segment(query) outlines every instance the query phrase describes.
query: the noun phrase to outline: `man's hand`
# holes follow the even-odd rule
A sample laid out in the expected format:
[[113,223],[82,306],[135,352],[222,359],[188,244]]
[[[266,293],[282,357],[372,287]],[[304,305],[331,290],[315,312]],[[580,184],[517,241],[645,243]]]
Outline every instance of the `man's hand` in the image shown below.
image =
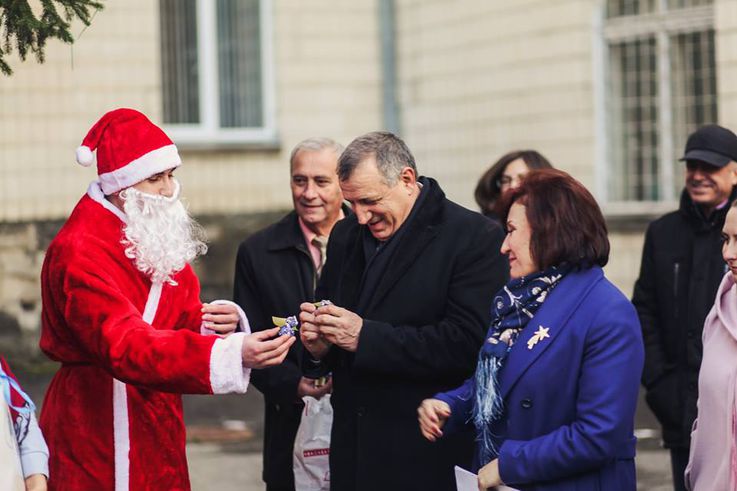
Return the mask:
[[311,303],[302,303],[300,306],[301,311],[299,315],[300,325],[300,337],[303,345],[311,354],[315,359],[322,359],[327,353],[330,347],[326,340],[321,337],[319,328],[315,323],[315,314],[317,307]]
[[504,484],[501,479],[499,471],[498,459],[494,459],[489,463],[481,468],[478,473],[478,487],[479,491],[485,491],[489,488],[499,486]]
[[317,326],[322,337],[327,341],[349,352],[356,352],[360,335],[363,324],[363,319],[356,314],[346,309],[333,305],[320,306],[315,312],[314,322]]
[[263,368],[276,365],[282,363],[286,356],[290,347],[296,342],[296,337],[287,335],[278,337],[279,327],[275,327],[267,330],[256,332],[246,336],[243,343],[242,352],[243,365],[248,368]]
[[318,387],[315,386],[315,379],[313,379],[302,377],[298,385],[298,399],[300,399],[304,396],[310,396],[319,399],[326,394],[331,392],[332,388],[332,378],[329,378],[326,383]]
[[204,327],[214,331],[218,334],[226,336],[234,332],[237,328],[239,320],[239,315],[236,306],[231,304],[215,304],[203,303],[202,308],[202,319]]
[[47,477],[43,474],[33,474],[25,479],[25,487],[26,491],[47,491]]
[[430,441],[435,441],[443,435],[442,428],[451,414],[451,408],[446,402],[436,399],[424,399],[418,409],[418,418],[422,435]]

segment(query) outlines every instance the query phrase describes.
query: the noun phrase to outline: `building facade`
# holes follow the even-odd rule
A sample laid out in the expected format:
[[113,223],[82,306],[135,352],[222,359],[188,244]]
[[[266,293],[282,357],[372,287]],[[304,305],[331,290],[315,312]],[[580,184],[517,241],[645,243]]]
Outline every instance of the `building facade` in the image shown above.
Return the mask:
[[115,107],[134,107],[165,127],[179,147],[185,164],[177,172],[192,211],[206,222],[214,255],[199,262],[207,293],[228,295],[234,251],[239,239],[289,208],[288,155],[295,143],[309,136],[330,136],[344,143],[369,130],[388,129],[398,132],[415,152],[420,172],[437,178],[450,198],[472,208],[475,181],[496,158],[512,149],[535,148],[594,191],[609,221],[613,248],[607,274],[628,295],[638,271],[644,227],[651,218],[675,208],[684,177],[678,160],[687,134],[702,123],[717,122],[737,130],[737,61],[737,0],[358,0],[347,2],[284,0],[108,0],[87,29],[74,23],[75,45],[48,43],[45,64],[9,58],[15,74],[0,79],[0,334],[23,332],[32,340],[38,327],[40,303],[39,272],[46,245],[95,175],[74,163],[74,151],[98,116]]

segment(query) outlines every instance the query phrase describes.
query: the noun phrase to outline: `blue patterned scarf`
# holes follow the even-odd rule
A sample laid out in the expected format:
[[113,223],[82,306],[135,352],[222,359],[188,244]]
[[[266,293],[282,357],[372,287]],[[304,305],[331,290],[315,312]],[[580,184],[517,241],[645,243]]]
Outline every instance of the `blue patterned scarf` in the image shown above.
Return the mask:
[[[7,404],[8,408],[18,414],[18,418],[13,418],[13,424],[16,434],[17,439],[20,443],[25,437],[28,432],[29,428],[31,414],[35,411],[35,405],[27,394],[23,391],[15,380],[4,371],[0,364],[0,391]],[[22,400],[22,405],[18,400]],[[16,395],[15,399],[12,394]],[[14,404],[21,404],[17,406]]]
[[556,285],[570,271],[570,267],[552,267],[547,270],[511,280],[495,295],[492,307],[492,321],[489,331],[489,336],[480,351],[475,376],[475,398],[473,412],[473,421],[480,439],[480,460],[483,466],[498,455],[490,425],[499,418],[503,411],[503,403],[498,384],[498,374],[502,367],[507,356],[519,335]]

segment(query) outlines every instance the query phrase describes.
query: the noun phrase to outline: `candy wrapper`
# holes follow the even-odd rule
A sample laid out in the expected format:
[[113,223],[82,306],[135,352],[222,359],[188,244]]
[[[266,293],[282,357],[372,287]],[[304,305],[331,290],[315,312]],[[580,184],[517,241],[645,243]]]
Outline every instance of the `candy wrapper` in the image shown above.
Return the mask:
[[[299,328],[299,322],[297,317],[295,315],[284,318],[272,316],[272,321],[276,327],[280,327],[278,335],[281,336],[286,335],[295,336]],[[319,302],[315,302],[314,305],[319,308],[320,307],[333,304],[328,300],[322,300]]]
[[275,325],[280,328],[278,335],[281,336],[286,335],[295,336],[298,329],[299,323],[296,316],[291,316],[284,318],[272,317],[272,321]]

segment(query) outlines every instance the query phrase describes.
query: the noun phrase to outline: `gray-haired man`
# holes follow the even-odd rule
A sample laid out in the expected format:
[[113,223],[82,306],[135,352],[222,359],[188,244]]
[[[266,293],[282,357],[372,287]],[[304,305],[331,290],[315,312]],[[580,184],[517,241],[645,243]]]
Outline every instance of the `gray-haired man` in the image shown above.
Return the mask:
[[[247,311],[253,330],[261,330],[272,327],[271,316],[285,317],[299,313],[300,302],[314,301],[314,288],[326,257],[325,250],[327,239],[335,223],[350,210],[341,208],[343,201],[336,171],[338,158],[343,147],[329,138],[310,138],[299,143],[292,152],[290,159],[291,187],[294,209],[278,222],[254,234],[241,244],[238,252],[235,277],[234,300]],[[316,389],[312,379],[303,378],[300,367],[302,348],[293,346],[283,364],[273,370],[260,370],[252,372],[251,381],[265,397],[264,462],[263,478],[269,491],[294,490],[294,477],[292,471],[292,450],[302,411],[301,396],[308,395],[318,398],[330,391],[331,383]]]
[[413,156],[403,141],[390,133],[374,132],[355,139],[341,155],[338,168],[341,190],[356,214],[337,224],[331,235],[327,261],[316,295],[334,303],[317,309],[310,303],[302,303],[302,341],[309,352],[302,364],[314,376],[328,370],[333,372],[334,392],[331,401],[335,410],[330,454],[331,490],[361,490],[454,489],[453,464],[470,465],[474,439],[470,432],[445,438],[442,442],[430,443],[423,439],[416,424],[416,409],[424,398],[458,385],[471,374],[490,318],[489,307],[493,293],[503,286],[508,274],[507,262],[499,252],[503,236],[501,228],[484,217],[448,201],[436,180],[418,176]]

